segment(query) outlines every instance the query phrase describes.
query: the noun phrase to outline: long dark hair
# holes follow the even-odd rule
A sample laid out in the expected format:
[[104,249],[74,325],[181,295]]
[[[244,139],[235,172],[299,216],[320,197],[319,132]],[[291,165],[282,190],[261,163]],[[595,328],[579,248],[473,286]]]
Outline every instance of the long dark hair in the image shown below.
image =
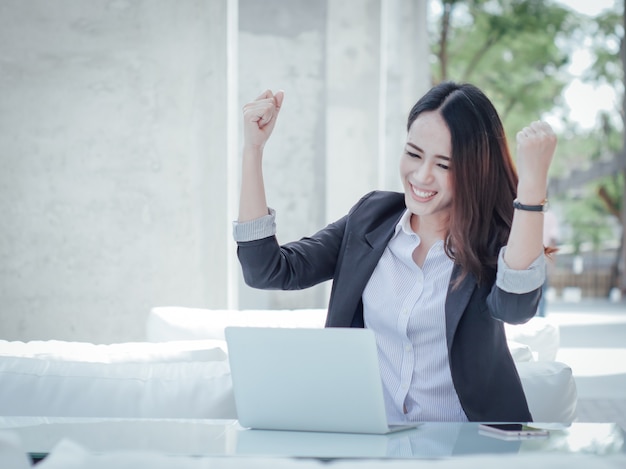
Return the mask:
[[409,114],[407,130],[422,112],[437,111],[447,124],[451,137],[452,150],[450,172],[454,192],[449,226],[445,246],[446,254],[462,267],[462,275],[455,281],[456,286],[471,272],[480,284],[485,279],[486,269],[496,267],[499,249],[507,242],[513,218],[513,201],[515,197],[518,179],[508,146],[502,123],[494,106],[484,93],[474,85],[444,82],[432,88],[415,104]]

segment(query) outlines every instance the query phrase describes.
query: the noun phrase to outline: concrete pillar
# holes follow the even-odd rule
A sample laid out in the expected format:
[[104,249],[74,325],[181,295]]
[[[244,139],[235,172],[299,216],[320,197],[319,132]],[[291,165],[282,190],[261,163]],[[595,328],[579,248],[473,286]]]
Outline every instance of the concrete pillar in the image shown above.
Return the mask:
[[328,181],[327,210],[327,222],[343,216],[361,196],[372,190],[402,190],[398,167],[406,136],[406,119],[413,104],[426,92],[430,85],[429,51],[427,32],[427,0],[407,1],[399,0],[356,0],[351,2],[329,2],[327,55],[328,61],[327,177]]
[[381,141],[379,159],[379,188],[402,191],[402,187],[399,175],[399,160],[404,148],[407,133],[406,126],[409,111],[419,98],[429,89],[431,84],[427,24],[427,0],[416,0],[408,2],[403,0],[384,0],[382,4],[382,25],[381,50],[383,54],[381,78],[381,109],[385,119],[378,128]]
[[327,139],[326,143],[327,179],[326,221],[331,222],[343,216],[366,193],[378,188],[379,155],[381,114],[381,34],[381,0],[354,0],[346,2],[329,2],[327,56]]
[[[285,90],[285,99],[278,123],[264,153],[264,171],[268,204],[277,211],[277,236],[281,243],[298,239],[313,232],[323,226],[326,194],[325,148],[326,134],[326,31],[327,3],[323,1],[295,0],[239,0],[239,73],[240,107],[266,89]],[[325,290],[321,287],[295,292],[258,291],[240,284],[239,308],[291,308],[319,306],[325,304]]]

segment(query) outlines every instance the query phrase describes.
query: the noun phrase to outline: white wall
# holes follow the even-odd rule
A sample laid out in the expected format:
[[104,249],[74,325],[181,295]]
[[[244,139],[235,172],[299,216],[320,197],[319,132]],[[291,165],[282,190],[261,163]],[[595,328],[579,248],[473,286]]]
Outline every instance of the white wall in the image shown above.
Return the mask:
[[355,0],[347,2],[292,0],[152,0],[148,2],[124,0],[3,0],[0,4],[0,212],[0,338],[15,340],[57,339],[111,342],[142,339],[146,314],[151,306],[170,304],[205,307],[324,307],[327,295],[326,285],[303,292],[260,292],[243,285],[236,264],[233,268],[234,245],[229,235],[230,222],[236,217],[238,147],[227,141],[229,134],[236,139],[241,105],[268,87],[286,89],[285,109],[266,152],[267,201],[278,211],[278,235],[281,242],[306,236],[341,215],[367,190],[393,187],[407,111],[427,86],[427,76],[419,73],[427,63],[425,1]]

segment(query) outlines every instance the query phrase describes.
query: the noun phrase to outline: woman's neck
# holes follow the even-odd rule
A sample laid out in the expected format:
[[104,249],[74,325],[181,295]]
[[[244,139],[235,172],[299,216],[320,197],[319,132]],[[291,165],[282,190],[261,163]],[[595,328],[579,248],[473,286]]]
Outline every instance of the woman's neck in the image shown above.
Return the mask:
[[419,216],[415,214],[412,214],[410,220],[410,224],[413,231],[419,236],[422,241],[428,245],[432,245],[439,240],[445,239],[448,230],[449,220],[449,216],[447,213],[443,214],[439,213],[434,215],[425,215]]

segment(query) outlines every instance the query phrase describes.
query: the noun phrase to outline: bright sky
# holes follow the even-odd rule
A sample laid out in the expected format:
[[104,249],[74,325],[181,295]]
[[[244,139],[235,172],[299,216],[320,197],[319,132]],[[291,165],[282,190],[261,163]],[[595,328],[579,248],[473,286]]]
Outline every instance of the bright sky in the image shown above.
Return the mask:
[[[599,112],[604,111],[610,111],[614,113],[619,109],[618,97],[614,89],[610,86],[606,84],[600,85],[593,85],[585,83],[578,78],[574,78],[565,88],[563,92],[563,96],[570,109],[569,116],[571,120],[576,122],[583,128],[592,128],[596,122]],[[570,73],[575,76],[579,76],[590,63],[592,58],[587,50],[582,50],[572,55],[572,63],[570,67]]]
[[613,7],[615,3],[615,0],[556,0],[556,2],[566,6],[575,10],[581,13],[586,14],[591,16],[595,16],[605,10]]

